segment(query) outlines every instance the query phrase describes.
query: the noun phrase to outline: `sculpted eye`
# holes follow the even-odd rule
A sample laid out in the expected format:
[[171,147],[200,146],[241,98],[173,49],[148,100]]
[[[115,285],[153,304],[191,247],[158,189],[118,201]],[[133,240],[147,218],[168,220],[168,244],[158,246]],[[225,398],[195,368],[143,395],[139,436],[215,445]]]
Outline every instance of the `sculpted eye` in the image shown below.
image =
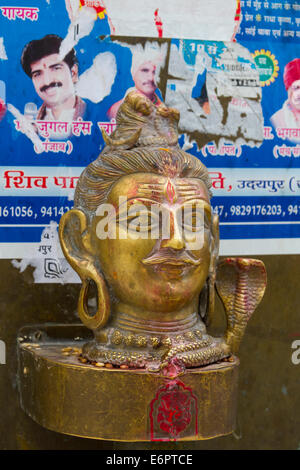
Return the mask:
[[191,210],[193,211],[184,212],[183,217],[182,225],[184,229],[194,232],[202,230],[204,227],[204,222],[203,211]]
[[199,232],[205,229],[209,229],[210,225],[210,220],[207,213],[202,206],[194,205],[190,207],[184,207],[182,210],[180,215],[182,228],[187,231],[194,232]]
[[153,211],[149,208],[144,207],[139,210],[139,207],[131,206],[127,214],[126,210],[125,213],[120,213],[117,217],[117,223],[126,230],[136,232],[149,232],[155,228],[159,225],[159,216]]
[[140,232],[143,231],[150,231],[153,224],[155,223],[152,216],[151,212],[147,212],[149,213],[143,213],[139,214],[136,216],[128,217],[127,221],[128,223],[128,229]]

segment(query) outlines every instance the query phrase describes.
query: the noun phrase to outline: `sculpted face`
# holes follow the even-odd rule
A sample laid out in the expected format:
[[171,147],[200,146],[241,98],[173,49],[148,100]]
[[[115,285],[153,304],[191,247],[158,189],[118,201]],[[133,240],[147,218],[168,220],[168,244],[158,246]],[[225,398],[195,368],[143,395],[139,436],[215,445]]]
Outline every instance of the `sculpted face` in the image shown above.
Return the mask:
[[289,91],[289,101],[291,105],[296,111],[300,111],[300,80],[297,80],[293,82],[293,83],[290,87],[288,91]]
[[142,93],[150,99],[153,97],[156,88],[155,77],[156,66],[150,61],[148,61],[139,66],[139,67],[135,72],[133,76],[133,81],[134,79],[136,89]]
[[48,108],[63,104],[68,100],[73,98],[75,93],[74,88],[74,84],[77,79],[77,65],[74,65],[71,70],[67,64],[59,58],[59,54],[51,54],[44,57],[38,61],[31,64],[31,74],[33,83],[36,91],[39,96],[46,104]]
[[[207,191],[203,182],[195,178],[176,178],[172,179],[158,175],[146,173],[138,173],[122,177],[113,187],[107,199],[107,203],[113,205],[116,214],[98,211],[92,222],[92,244],[94,253],[99,262],[106,281],[112,288],[115,295],[121,302],[152,311],[169,312],[183,307],[197,296],[202,289],[207,278],[209,268],[212,239],[211,232],[211,208]],[[165,233],[164,224],[165,219],[170,230]],[[114,234],[114,216],[116,221],[116,229]],[[106,226],[105,238],[101,235]]]

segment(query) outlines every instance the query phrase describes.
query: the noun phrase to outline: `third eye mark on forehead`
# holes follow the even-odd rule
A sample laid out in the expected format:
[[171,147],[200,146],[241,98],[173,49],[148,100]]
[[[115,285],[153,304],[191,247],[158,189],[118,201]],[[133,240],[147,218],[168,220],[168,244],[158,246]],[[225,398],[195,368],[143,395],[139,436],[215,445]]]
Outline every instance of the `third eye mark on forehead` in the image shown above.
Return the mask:
[[[166,185],[168,185],[168,181],[167,183],[155,183],[141,184],[138,188],[137,192],[136,197],[148,197],[152,196],[156,200],[164,200],[166,196]],[[199,189],[199,186],[195,183],[175,182],[177,184],[171,183],[175,190],[176,190],[177,198],[179,197],[184,199],[197,198]]]

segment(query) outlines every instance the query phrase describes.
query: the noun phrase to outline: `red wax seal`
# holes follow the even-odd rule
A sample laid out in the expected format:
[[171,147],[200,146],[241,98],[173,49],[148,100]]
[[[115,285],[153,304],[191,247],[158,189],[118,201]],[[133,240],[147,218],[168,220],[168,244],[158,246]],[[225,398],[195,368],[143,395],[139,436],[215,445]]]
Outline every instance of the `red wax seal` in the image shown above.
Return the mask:
[[172,439],[178,437],[179,433],[187,427],[191,420],[191,412],[190,407],[191,401],[189,397],[180,391],[175,392],[171,391],[170,392],[166,392],[161,395],[161,401],[158,410],[157,420],[161,429],[169,434]]
[[198,434],[197,424],[198,418],[197,400],[190,388],[185,386],[180,380],[173,380],[168,382],[165,386],[159,389],[155,397],[150,404],[150,434],[151,441],[164,441],[177,440],[183,437],[191,437]]

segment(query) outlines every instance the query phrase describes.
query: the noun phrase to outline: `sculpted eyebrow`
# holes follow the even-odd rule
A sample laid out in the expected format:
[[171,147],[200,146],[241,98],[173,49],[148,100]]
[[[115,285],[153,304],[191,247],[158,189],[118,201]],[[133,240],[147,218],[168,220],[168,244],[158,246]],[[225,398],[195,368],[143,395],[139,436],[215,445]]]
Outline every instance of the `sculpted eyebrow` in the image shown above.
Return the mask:
[[[211,207],[203,197],[199,196],[200,197],[194,196],[193,198],[189,198],[186,202],[185,200],[182,205],[188,204],[187,205],[187,206],[200,205],[206,210],[211,211]],[[200,202],[201,204],[198,203]]]
[[128,202],[130,206],[136,204],[142,204],[148,207],[152,207],[150,206],[157,203],[158,202],[151,199],[150,199],[137,195],[135,198],[128,200]]
[[129,207],[136,205],[143,205],[148,208],[151,208],[152,205],[156,205],[157,203],[157,201],[141,197],[139,197],[138,195],[131,199],[129,199],[127,200],[127,204],[123,204],[116,209],[116,213],[122,213],[128,211]]
[[186,196],[197,193],[198,190],[199,192],[199,188],[198,185],[194,184],[189,184],[191,185],[185,184],[179,184],[181,185],[177,185],[177,189],[178,195],[183,197]]
[[139,186],[139,190],[150,190],[154,189],[159,190],[163,190],[165,183],[144,183],[146,184],[142,184]]
[[164,194],[164,184],[159,183],[156,183],[152,184],[144,184],[139,187],[136,196],[138,198],[140,198],[152,196],[156,198],[163,198]]
[[205,216],[208,216],[210,220],[211,218],[212,213],[212,209],[211,207],[203,198],[199,197],[194,197],[190,199],[189,199],[183,203],[182,207],[190,207],[192,208],[196,203],[198,207],[199,206],[199,202],[201,202],[201,205],[204,210]]

